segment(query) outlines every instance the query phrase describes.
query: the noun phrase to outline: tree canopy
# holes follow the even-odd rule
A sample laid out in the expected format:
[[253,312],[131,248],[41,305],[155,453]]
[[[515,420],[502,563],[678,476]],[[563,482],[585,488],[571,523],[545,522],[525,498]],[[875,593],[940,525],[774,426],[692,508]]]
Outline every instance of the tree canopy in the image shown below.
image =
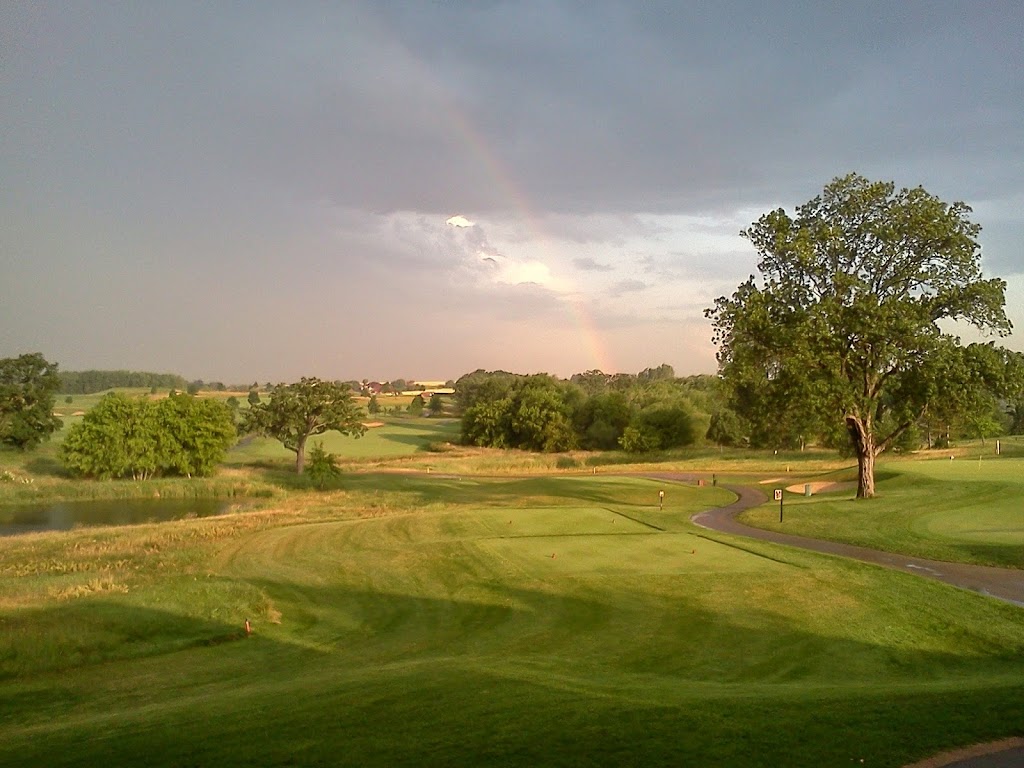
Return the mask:
[[602,450],[621,448],[631,452],[643,452],[680,447],[694,443],[707,428],[692,401],[700,398],[691,388],[691,380],[674,378],[668,365],[647,370],[638,375],[620,374],[609,376],[595,370],[576,375],[567,382],[546,374],[520,375],[499,371],[491,373],[479,370],[460,378],[456,385],[457,401],[463,406],[462,437],[464,443],[481,446],[555,452],[579,448]]
[[269,402],[252,404],[243,421],[245,431],[264,435],[279,440],[287,449],[296,453],[296,472],[300,475],[304,472],[306,443],[309,437],[332,431],[359,437],[365,432],[361,410],[355,405],[350,388],[342,383],[323,381],[314,377],[304,377],[298,383],[280,384],[273,388]]
[[979,226],[968,219],[971,209],[962,202],[947,204],[920,188],[896,190],[892,182],[874,182],[852,173],[832,181],[819,196],[798,207],[794,218],[781,209],[767,213],[741,233],[758,250],[760,279],[751,276],[729,297],[720,297],[707,312],[713,323],[721,375],[730,387],[734,408],[753,423],[796,432],[835,423],[844,426],[859,461],[858,497],[874,496],[874,461],[930,407],[938,403],[972,360],[955,336],[940,328],[939,321],[957,321],[1004,336],[1011,328],[1004,311],[1005,281],[983,278],[980,263]]
[[61,420],[53,414],[56,393],[60,384],[57,364],[47,362],[40,353],[30,353],[14,358],[0,359],[0,443],[24,450],[31,449],[50,437],[52,433],[62,426]]
[[60,454],[64,466],[74,474],[103,479],[130,477],[140,481],[159,475],[204,476],[212,474],[237,436],[230,409],[222,402],[198,398],[185,394],[175,394],[153,402],[144,397],[130,398],[120,393],[109,393],[74,426],[70,429],[61,446]]

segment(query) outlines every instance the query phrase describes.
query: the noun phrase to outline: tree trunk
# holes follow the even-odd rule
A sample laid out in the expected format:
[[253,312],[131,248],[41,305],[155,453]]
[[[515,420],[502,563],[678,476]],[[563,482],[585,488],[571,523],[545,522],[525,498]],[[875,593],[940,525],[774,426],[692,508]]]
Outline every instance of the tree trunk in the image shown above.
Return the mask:
[[306,437],[300,437],[297,442],[296,447],[296,472],[300,475],[304,473],[305,455],[305,449]]
[[861,419],[849,415],[846,420],[848,430],[856,452],[858,461],[858,479],[857,498],[871,498],[875,496],[874,468],[876,454],[874,442],[874,437],[869,424],[865,424]]

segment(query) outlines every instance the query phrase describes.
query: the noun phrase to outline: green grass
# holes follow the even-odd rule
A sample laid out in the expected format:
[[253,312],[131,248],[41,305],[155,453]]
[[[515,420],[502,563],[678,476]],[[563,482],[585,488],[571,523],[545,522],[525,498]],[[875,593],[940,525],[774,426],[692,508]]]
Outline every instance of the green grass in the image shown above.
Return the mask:
[[[425,453],[431,443],[456,441],[459,435],[459,421],[450,419],[396,417],[382,417],[383,426],[368,429],[364,435],[358,438],[330,432],[310,438],[307,444],[307,451],[321,441],[325,451],[335,454],[341,463],[364,462],[368,460],[385,460]],[[269,438],[251,437],[243,439],[230,453],[227,460],[228,466],[239,466],[256,462],[274,463],[286,467],[294,467],[295,454],[284,448],[280,442]]]
[[[1024,717],[1024,610],[905,574],[699,531],[687,521],[693,512],[730,499],[727,491],[600,475],[529,478],[371,473],[345,476],[343,489],[325,494],[291,494],[275,509],[221,518],[0,539],[0,765],[682,765],[751,766],[900,765],[942,748],[1020,733]],[[657,509],[657,490],[667,490],[665,511]],[[244,638],[246,617],[256,632]]]
[[778,523],[778,506],[774,502],[743,514],[742,521],[759,527],[940,560],[1019,568],[1024,568],[1024,458],[988,456],[885,463],[878,468],[877,498],[856,501],[854,489],[807,498],[787,495],[783,524]]

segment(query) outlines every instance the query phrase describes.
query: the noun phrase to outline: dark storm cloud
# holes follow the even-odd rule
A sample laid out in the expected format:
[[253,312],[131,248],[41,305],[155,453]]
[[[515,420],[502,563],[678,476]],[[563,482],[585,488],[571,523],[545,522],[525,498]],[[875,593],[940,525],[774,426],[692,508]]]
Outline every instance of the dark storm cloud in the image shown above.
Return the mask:
[[[1004,155],[1023,152],[1020,26],[1024,13],[1019,5],[925,3],[831,6],[784,5],[758,10],[743,4],[704,10],[681,4],[526,4],[354,5],[292,9],[261,7],[235,13],[218,6],[16,6],[6,12],[16,134],[39,150],[18,160],[43,164],[52,178],[72,164],[126,193],[142,189],[157,197],[218,194],[205,182],[214,173],[226,184],[285,185],[299,195],[326,197],[340,205],[375,210],[507,209],[517,194],[543,211],[661,211],[758,201],[852,169],[905,174],[913,180],[955,169],[966,192],[992,194],[1015,180]],[[166,190],[154,193],[145,181],[157,173]]]
[[[667,292],[676,284],[703,287],[710,303],[753,270],[754,255],[720,239],[738,210],[797,206],[834,177],[852,170],[976,205],[987,269],[1006,276],[1024,274],[1021,168],[1024,164],[1024,7],[1018,2],[938,2],[890,3],[712,3],[373,3],[261,5],[8,2],[0,6],[0,268],[0,356],[40,347],[72,367],[175,366],[185,374],[230,379],[232,372],[210,368],[237,359],[240,379],[304,374],[303,360],[344,368],[331,376],[361,376],[383,353],[428,361],[410,325],[443,323],[460,360],[495,350],[494,329],[527,322],[564,327],[565,299],[555,287],[578,282],[595,297],[643,283]],[[309,322],[336,341],[330,354],[302,333]],[[457,231],[443,222],[458,212],[484,223]],[[670,218],[681,216],[695,242],[681,244]],[[527,333],[518,335],[525,356],[533,344],[562,342]],[[548,286],[516,284],[517,276],[548,275]],[[594,323],[615,312],[594,300]],[[643,307],[634,318],[667,323]]]

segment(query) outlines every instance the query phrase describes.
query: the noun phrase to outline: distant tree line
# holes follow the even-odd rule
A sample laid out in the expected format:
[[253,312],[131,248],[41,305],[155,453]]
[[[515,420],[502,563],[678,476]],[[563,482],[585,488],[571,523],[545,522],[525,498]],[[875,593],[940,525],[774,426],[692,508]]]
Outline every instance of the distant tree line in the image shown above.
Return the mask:
[[184,377],[176,374],[129,371],[125,370],[88,370],[84,371],[62,371],[58,373],[60,394],[91,394],[117,388],[155,388],[162,391],[167,391],[172,389],[184,391],[189,384]]
[[[475,370],[455,381],[455,403],[462,416],[462,442],[471,445],[553,452],[569,450],[622,450],[641,453],[680,447],[704,442],[724,446],[797,450],[813,445],[852,455],[847,432],[813,408],[803,407],[783,390],[756,382],[728,381],[713,375],[677,377],[669,364],[631,374],[608,374],[595,370],[579,373],[566,380],[545,374],[523,375],[502,371]],[[906,451],[944,446],[958,439],[983,439],[1024,433],[1024,355],[989,344],[971,344],[946,357],[941,381],[949,382],[931,404],[892,445],[889,450]]]

